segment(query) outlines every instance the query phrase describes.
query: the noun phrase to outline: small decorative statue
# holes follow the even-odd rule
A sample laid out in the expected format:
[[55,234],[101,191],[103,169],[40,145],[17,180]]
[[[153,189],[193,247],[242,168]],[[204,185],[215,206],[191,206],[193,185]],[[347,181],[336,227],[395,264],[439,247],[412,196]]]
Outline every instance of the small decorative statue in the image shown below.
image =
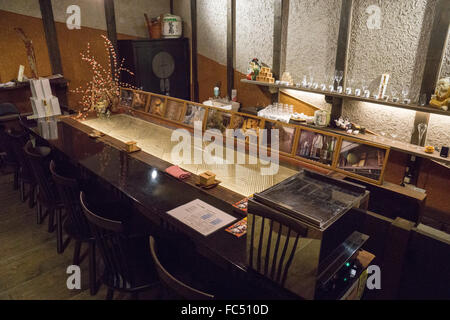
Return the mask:
[[260,64],[258,59],[256,58],[255,58],[249,63],[249,67],[247,77],[248,80],[256,80],[256,78],[259,74],[261,69],[261,64]]
[[447,111],[449,106],[450,106],[450,77],[446,78],[444,78],[439,80],[436,87],[435,93],[432,97],[430,104],[431,106],[442,109],[446,111]]

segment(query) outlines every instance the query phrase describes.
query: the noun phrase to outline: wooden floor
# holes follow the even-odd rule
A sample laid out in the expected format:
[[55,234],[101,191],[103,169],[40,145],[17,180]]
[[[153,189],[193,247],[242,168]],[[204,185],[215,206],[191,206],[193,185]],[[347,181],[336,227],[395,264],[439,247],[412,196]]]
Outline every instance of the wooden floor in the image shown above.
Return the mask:
[[[87,256],[81,263],[81,275],[82,281],[81,290],[68,290],[66,283],[68,276],[66,272],[68,266],[72,264],[72,259],[74,243],[70,241],[63,254],[56,254],[56,234],[47,232],[47,218],[40,226],[36,222],[36,208],[30,209],[27,204],[20,201],[18,190],[13,190],[13,175],[0,172],[0,300],[7,300],[12,299],[16,300],[27,299],[52,300],[83,299],[89,300],[106,299],[106,287],[101,285],[96,296],[91,296],[88,287],[88,265]],[[139,295],[140,299],[153,299],[156,295],[155,291]],[[129,294],[115,293],[114,299],[130,299]],[[82,252],[86,250],[87,246],[82,248]]]

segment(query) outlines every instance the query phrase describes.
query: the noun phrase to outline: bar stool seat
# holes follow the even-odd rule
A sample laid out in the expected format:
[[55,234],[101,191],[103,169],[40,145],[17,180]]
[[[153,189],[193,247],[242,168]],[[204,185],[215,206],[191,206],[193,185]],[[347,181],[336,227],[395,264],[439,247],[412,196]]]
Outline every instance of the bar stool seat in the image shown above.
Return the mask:
[[163,299],[175,299],[198,300],[209,300],[214,299],[219,291],[217,287],[215,287],[213,279],[208,277],[201,269],[197,269],[196,263],[199,259],[194,256],[187,254],[184,246],[174,245],[170,244],[172,241],[165,239],[156,241],[154,237],[150,236],[149,240],[150,248],[150,252],[152,257],[160,280],[163,286]]
[[37,221],[39,225],[45,216],[41,215],[44,207],[48,213],[49,218],[48,223],[48,231],[52,233],[55,229],[54,220],[56,216],[57,245],[57,252],[61,254],[64,250],[62,233],[63,229],[62,225],[63,221],[62,211],[64,208],[64,204],[60,198],[54,182],[53,181],[49,168],[51,149],[47,147],[39,146],[33,147],[31,141],[28,141],[23,149],[29,161],[37,184],[38,184],[37,207]]
[[[33,174],[31,166],[23,150],[23,148],[29,139],[28,134],[24,131],[10,131],[6,133],[9,143],[10,147],[19,167],[18,176],[18,181],[20,189],[20,197],[22,202],[24,202],[28,195],[29,201],[29,207],[31,208],[34,206],[36,194],[36,183],[35,178]],[[25,193],[25,187],[27,184],[29,187],[29,191],[27,196]]]
[[80,194],[80,202],[85,216],[89,222],[93,234],[102,257],[104,268],[102,277],[102,281],[108,288],[106,299],[111,300],[115,291],[130,293],[136,298],[139,292],[155,287],[158,283],[158,279],[148,252],[148,233],[138,233],[133,227],[132,220],[132,213],[124,214],[123,213],[131,212],[131,208],[123,205],[104,204],[89,200],[83,190]]
[[88,222],[85,217],[82,210],[79,197],[80,191],[80,187],[77,178],[77,169],[66,164],[60,163],[56,164],[53,159],[50,163],[50,170],[53,180],[56,185],[59,195],[63,202],[67,212],[67,217],[63,224],[63,229],[68,236],[75,241],[73,260],[73,265],[79,265],[81,261],[80,257],[82,244],[87,243],[89,247],[88,251],[89,261],[89,278],[90,294],[95,295],[97,291],[96,268],[96,258],[95,239],[90,230]]

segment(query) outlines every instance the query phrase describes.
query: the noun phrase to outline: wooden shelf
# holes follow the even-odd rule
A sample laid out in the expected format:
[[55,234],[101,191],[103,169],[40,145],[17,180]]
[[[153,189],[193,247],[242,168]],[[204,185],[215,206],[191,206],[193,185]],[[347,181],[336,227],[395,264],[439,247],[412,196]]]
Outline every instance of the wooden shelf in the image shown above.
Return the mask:
[[241,79],[241,82],[270,88],[287,89],[324,95],[344,99],[364,102],[377,104],[416,111],[441,115],[450,116],[450,112],[435,108],[431,106],[422,106],[399,103],[368,98],[353,96],[354,95],[341,94],[334,92],[330,92],[299,87],[286,85],[282,85],[263,82],[244,79]]

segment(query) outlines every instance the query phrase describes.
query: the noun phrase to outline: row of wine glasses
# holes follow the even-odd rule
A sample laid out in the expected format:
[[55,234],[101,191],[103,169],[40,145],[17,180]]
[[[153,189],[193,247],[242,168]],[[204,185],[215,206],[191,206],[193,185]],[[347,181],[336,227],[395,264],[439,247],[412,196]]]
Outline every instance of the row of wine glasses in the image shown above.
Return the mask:
[[[308,75],[305,74],[301,83],[296,83],[297,87],[311,88],[309,89],[340,93],[344,93],[348,95],[353,95],[359,97],[379,99],[377,94],[371,94],[369,89],[372,81],[365,78],[361,80],[349,79],[346,82],[346,86],[344,91],[342,83],[344,72],[340,70],[335,70],[334,74],[330,76],[325,75],[323,79],[326,80],[319,84],[314,78],[312,67],[308,67]],[[390,101],[396,103],[401,102],[405,104],[409,104],[412,102],[409,98],[410,91],[408,83],[402,83],[401,91],[399,92],[394,86],[390,86],[390,91],[381,98],[386,101]],[[419,105],[423,106],[427,104],[427,99],[426,95],[421,95],[419,99]]]

